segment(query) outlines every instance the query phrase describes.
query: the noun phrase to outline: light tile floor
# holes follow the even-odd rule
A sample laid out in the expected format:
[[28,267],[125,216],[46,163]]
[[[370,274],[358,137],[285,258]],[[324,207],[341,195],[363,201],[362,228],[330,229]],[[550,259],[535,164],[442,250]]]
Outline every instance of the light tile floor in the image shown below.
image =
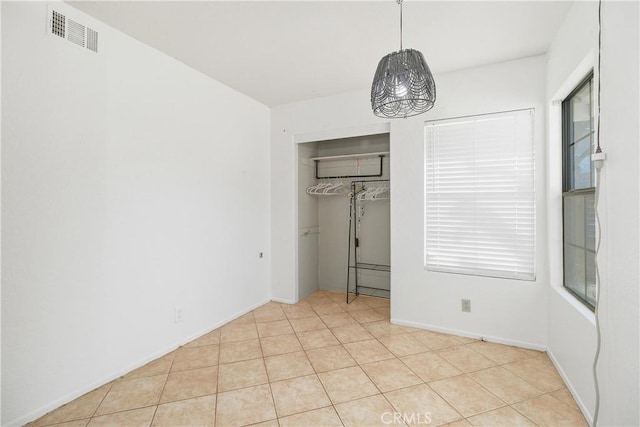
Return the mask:
[[319,291],[294,306],[270,302],[168,354],[47,414],[29,425],[92,426],[110,425],[127,426],[234,426],[249,425],[272,426],[374,426],[378,425],[521,426],[586,426],[585,421],[572,397],[545,353],[390,324],[388,300],[361,296],[347,306],[343,294]]

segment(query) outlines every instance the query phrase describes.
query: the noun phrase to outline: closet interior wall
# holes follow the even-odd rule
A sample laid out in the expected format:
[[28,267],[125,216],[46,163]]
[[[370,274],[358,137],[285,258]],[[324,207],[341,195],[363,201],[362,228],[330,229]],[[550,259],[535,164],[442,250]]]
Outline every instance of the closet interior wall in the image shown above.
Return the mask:
[[[349,241],[349,196],[345,194],[332,196],[313,196],[306,193],[307,188],[322,181],[316,179],[315,162],[309,158],[385,152],[389,152],[389,134],[375,135],[298,144],[298,298],[301,299],[319,289],[345,292],[347,281],[347,264]],[[388,199],[374,202],[365,202],[360,223],[360,247],[361,261],[388,265],[390,261],[390,204]],[[368,175],[379,173],[380,157],[369,157],[358,160],[352,158],[318,162],[318,176]],[[389,272],[359,271],[360,282],[385,289],[389,288],[390,276]],[[389,158],[388,153],[383,157],[381,177],[364,178],[372,180],[390,179]],[[351,182],[362,178],[342,179],[347,188],[351,189]],[[350,283],[354,283],[354,272],[351,271]],[[352,242],[351,257],[353,262],[354,251]],[[381,292],[381,296],[389,296],[389,292]]]

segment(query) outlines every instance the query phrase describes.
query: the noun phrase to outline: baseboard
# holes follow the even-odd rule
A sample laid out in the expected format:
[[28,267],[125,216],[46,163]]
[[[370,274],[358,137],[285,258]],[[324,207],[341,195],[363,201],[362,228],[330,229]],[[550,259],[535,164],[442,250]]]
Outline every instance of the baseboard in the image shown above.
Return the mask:
[[269,302],[268,298],[213,324],[201,331],[180,340],[115,372],[109,375],[103,377],[74,392],[68,394],[23,416],[8,422],[6,426],[22,426],[41,417],[67,403],[89,392],[94,390],[111,381],[115,380],[136,369],[141,367],[150,362],[169,353],[201,336],[206,334],[253,310]]
[[564,371],[556,358],[550,349],[547,352],[549,358],[563,380],[568,389],[579,407],[582,414],[585,418],[588,424],[592,426],[593,418],[588,408],[584,403],[570,381],[569,378]]
[[546,346],[537,344],[491,336],[483,335],[455,329],[445,328],[438,326],[403,320],[401,319],[392,318],[390,323],[438,332],[445,333],[465,337],[477,339],[481,339],[485,341],[513,346],[540,351],[547,351]]
[[296,304],[297,302],[297,301],[285,299],[277,298],[272,298],[271,301],[280,303],[289,304]]

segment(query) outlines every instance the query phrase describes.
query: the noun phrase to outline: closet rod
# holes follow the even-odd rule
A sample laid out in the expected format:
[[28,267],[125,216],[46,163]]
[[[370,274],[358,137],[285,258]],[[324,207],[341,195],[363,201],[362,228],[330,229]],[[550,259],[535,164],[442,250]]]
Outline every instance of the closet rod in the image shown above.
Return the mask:
[[315,157],[309,158],[309,160],[338,160],[342,159],[361,158],[369,158],[387,155],[389,154],[389,150],[384,152],[375,152],[358,154],[338,155],[333,156]]

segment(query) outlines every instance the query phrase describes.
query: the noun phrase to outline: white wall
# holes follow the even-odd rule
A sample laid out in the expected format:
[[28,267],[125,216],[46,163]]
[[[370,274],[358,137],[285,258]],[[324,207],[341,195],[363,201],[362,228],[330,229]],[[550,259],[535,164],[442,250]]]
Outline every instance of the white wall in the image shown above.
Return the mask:
[[597,2],[575,2],[551,45],[548,55],[547,68],[547,98],[549,115],[547,168],[548,172],[547,184],[549,239],[548,257],[549,261],[550,285],[548,305],[548,352],[582,410],[588,418],[592,416],[595,402],[594,385],[591,370],[595,345],[595,320],[592,312],[585,307],[563,288],[562,185],[561,107],[552,101],[564,99],[593,68],[597,60],[595,49],[597,41]]
[[[391,211],[392,318],[395,322],[455,332],[538,348],[546,347],[546,285],[547,269],[544,255],[546,247],[545,152],[544,148],[545,110],[545,57],[536,57],[435,76],[439,91],[437,106],[427,114],[414,118],[392,121],[390,134],[392,190]],[[425,272],[423,266],[423,129],[425,120],[516,109],[536,108],[535,122],[537,214],[538,281],[530,282]],[[327,132],[335,134],[347,133],[383,122],[371,114],[368,90],[278,107],[272,111],[272,250],[273,256],[272,271],[273,295],[286,300],[295,299],[295,221],[294,143],[296,134]],[[472,314],[463,314],[460,309],[460,298],[471,298]]]
[[640,292],[639,208],[640,196],[638,159],[640,154],[639,99],[640,53],[639,12],[640,6],[638,2],[603,2],[602,17],[601,146],[608,155],[602,179],[603,212],[602,241],[602,256],[599,260],[602,270],[601,301],[602,355],[599,367],[601,390],[601,402],[600,425],[619,425],[640,426],[640,350],[640,308],[639,304]]
[[[164,55],[58,2],[54,6],[100,31],[98,55],[47,33],[47,3],[2,1],[2,269],[2,425],[20,425],[270,299],[269,232],[269,109]],[[181,304],[185,321],[174,324],[174,308]],[[265,260],[258,257],[259,251],[267,252]]]
[[[639,406],[638,339],[639,335],[638,292],[639,273],[638,222],[639,212],[638,167],[638,89],[638,2],[602,2],[602,28],[601,144],[608,157],[602,173],[600,211],[602,219],[602,246],[598,260],[601,270],[601,305],[599,310],[603,335],[599,374],[601,400],[599,425],[638,425],[640,421]],[[591,68],[597,69],[598,4],[594,2],[575,2],[550,49],[547,70],[547,97],[549,104],[549,183],[548,187],[550,292],[549,297],[549,352],[587,417],[594,417],[595,391],[591,371],[595,347],[595,322],[593,314],[562,289],[561,167],[560,106],[551,106],[552,101],[564,98]]]

